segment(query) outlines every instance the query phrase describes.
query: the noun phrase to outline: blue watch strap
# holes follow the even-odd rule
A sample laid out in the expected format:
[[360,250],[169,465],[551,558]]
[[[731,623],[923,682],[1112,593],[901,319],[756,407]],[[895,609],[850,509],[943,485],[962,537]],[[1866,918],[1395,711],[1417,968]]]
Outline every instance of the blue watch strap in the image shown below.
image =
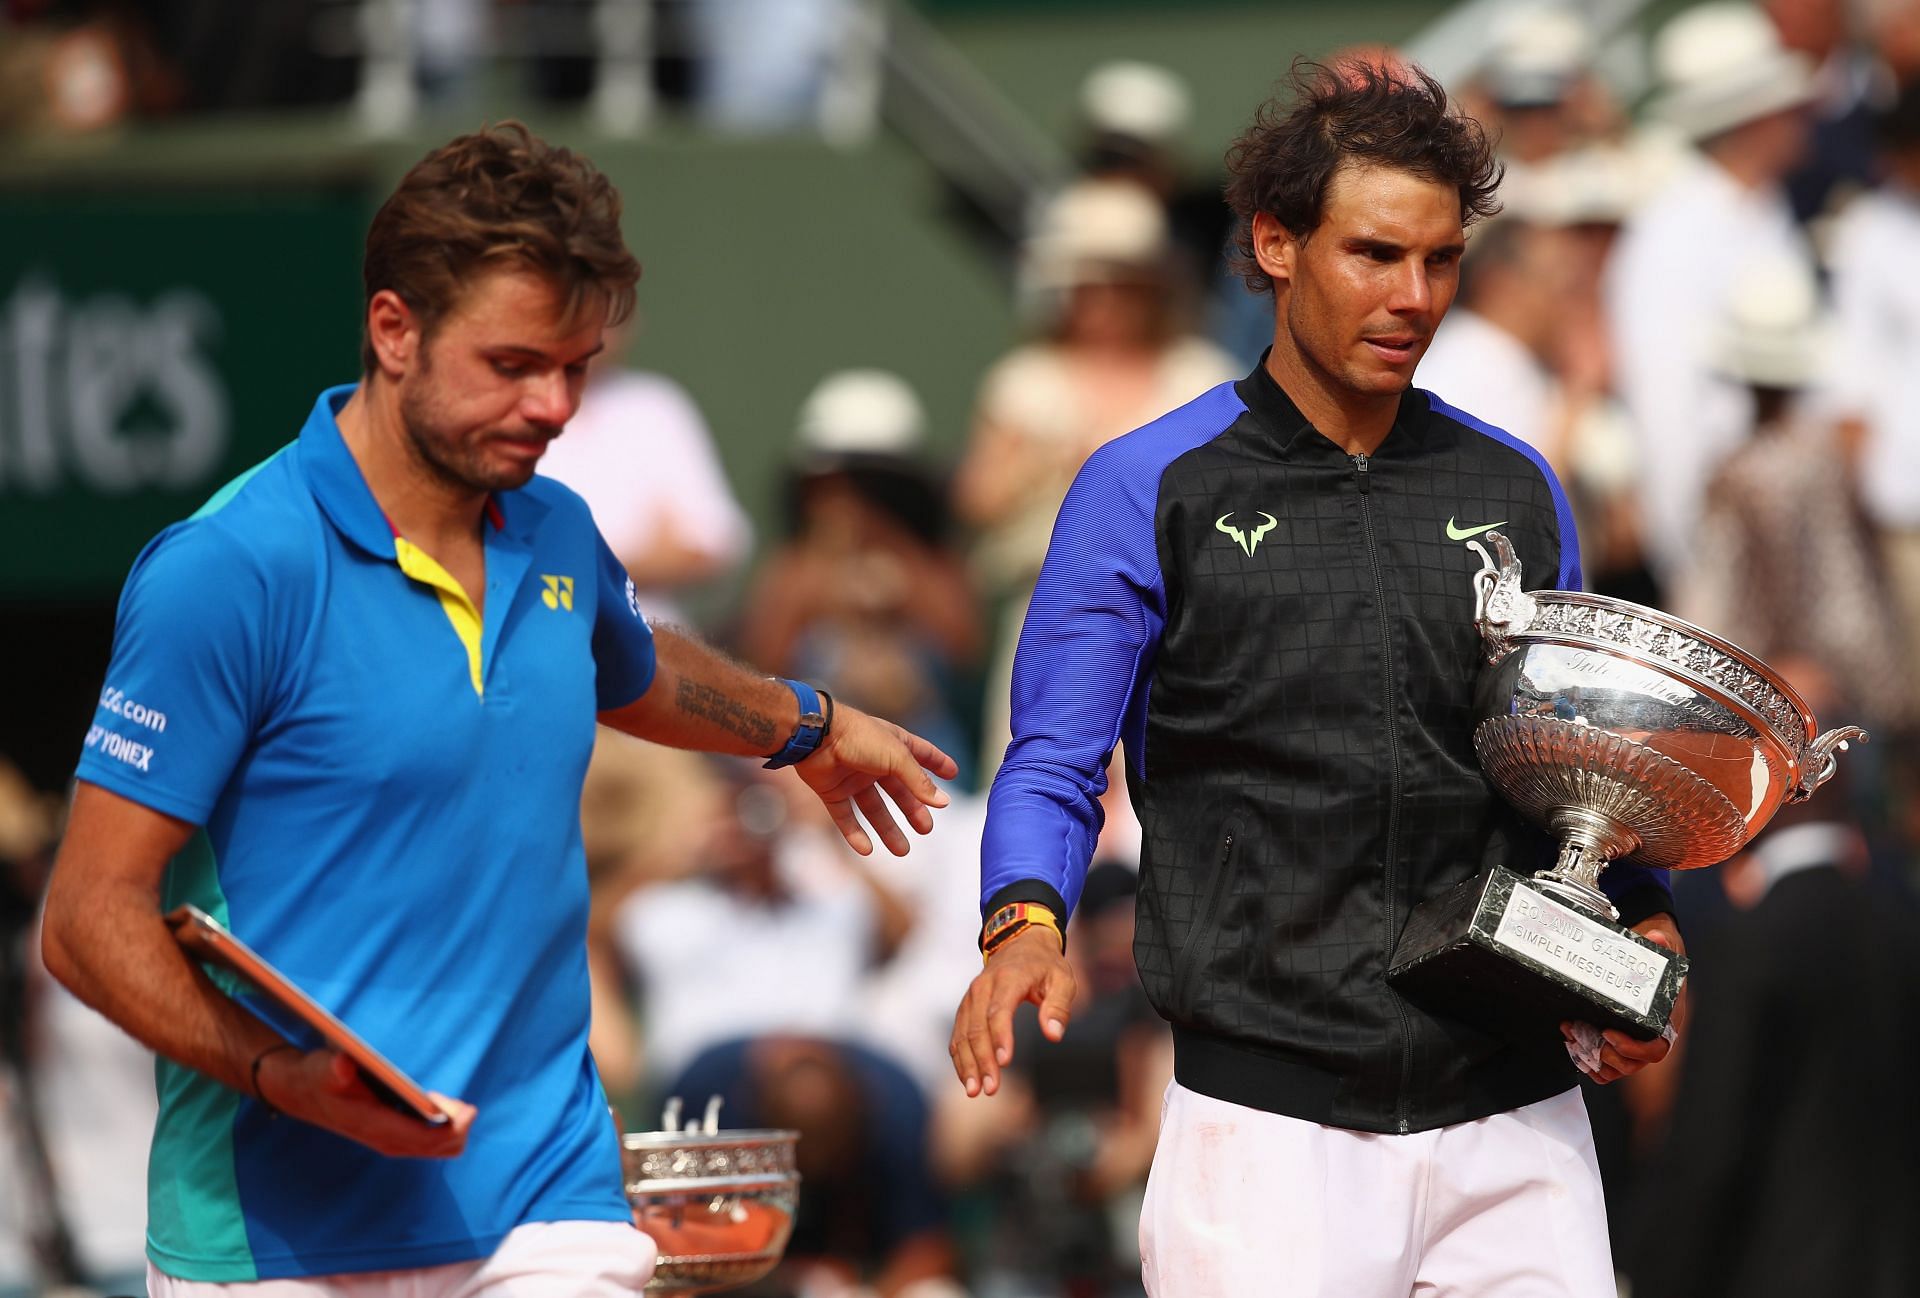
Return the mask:
[[782,749],[764,763],[765,769],[778,769],[793,765],[803,760],[815,751],[825,736],[827,725],[820,694],[811,685],[797,680],[781,678],[781,682],[793,691],[799,704],[800,714],[795,730]]

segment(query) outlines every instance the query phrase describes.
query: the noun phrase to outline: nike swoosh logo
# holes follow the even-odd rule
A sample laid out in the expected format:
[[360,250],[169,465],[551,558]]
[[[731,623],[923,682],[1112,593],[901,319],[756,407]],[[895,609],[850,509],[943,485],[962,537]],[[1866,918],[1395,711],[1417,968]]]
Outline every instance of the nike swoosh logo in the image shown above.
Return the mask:
[[1446,534],[1449,540],[1463,541],[1506,525],[1507,519],[1471,528],[1460,528],[1456,523],[1451,515],[1446,526]]

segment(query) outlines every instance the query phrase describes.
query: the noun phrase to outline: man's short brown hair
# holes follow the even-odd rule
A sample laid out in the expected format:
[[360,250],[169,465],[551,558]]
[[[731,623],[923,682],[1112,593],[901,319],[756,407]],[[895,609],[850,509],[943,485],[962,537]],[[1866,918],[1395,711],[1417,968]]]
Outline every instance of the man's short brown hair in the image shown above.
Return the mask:
[[1441,84],[1424,71],[1394,59],[1349,59],[1323,65],[1301,59],[1291,71],[1291,93],[1267,102],[1228,151],[1227,201],[1236,218],[1234,268],[1253,292],[1270,292],[1274,284],[1253,258],[1252,217],[1264,211],[1295,236],[1306,236],[1320,225],[1331,180],[1340,166],[1350,162],[1388,167],[1455,188],[1460,196],[1463,226],[1499,211],[1495,193],[1503,170],[1481,125],[1452,106]]
[[[417,162],[375,215],[367,236],[362,270],[366,303],[382,290],[392,290],[407,304],[429,336],[478,272],[501,263],[521,265],[550,278],[563,293],[569,316],[595,297],[606,302],[611,324],[631,315],[641,268],[624,243],[620,227],[622,204],[616,188],[584,157],[541,140],[519,122],[507,121],[454,139]],[[362,371],[371,376],[377,365],[370,339],[363,338]]]

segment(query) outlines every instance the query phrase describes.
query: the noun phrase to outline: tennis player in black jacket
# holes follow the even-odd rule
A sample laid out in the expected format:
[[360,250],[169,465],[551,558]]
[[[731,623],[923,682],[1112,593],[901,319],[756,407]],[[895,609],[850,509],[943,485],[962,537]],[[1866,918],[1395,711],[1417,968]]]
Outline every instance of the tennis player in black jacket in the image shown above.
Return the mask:
[[[1578,589],[1579,557],[1569,506],[1547,463],[1525,443],[1412,386],[1415,368],[1454,295],[1467,225],[1493,211],[1499,170],[1480,127],[1451,109],[1439,83],[1405,66],[1300,66],[1292,102],[1268,105],[1230,153],[1230,189],[1249,286],[1275,296],[1275,342],[1255,371],[1102,448],[1086,464],[1064,504],[1021,640],[1013,682],[1014,737],[991,793],[983,859],[984,968],[959,1008],[951,1048],[968,1094],[992,1093],[1012,1052],[1011,1011],[1031,999],[1050,1040],[1064,1033],[1074,989],[1060,940],[1099,832],[1105,762],[1119,742],[1144,834],[1136,957],[1150,999],[1173,1025],[1177,1062],[1140,1226],[1144,1276],[1154,1298],[1269,1295],[1612,1298],[1614,1283],[1598,1170],[1573,1064],[1562,1041],[1510,1042],[1400,997],[1383,974],[1410,909],[1495,862],[1526,870],[1551,861],[1547,841],[1512,812],[1482,777],[1469,740],[1480,645],[1473,618],[1474,538],[1497,526],[1512,539],[1534,584]],[[1626,924],[1680,949],[1664,872],[1615,865],[1604,881]],[[1596,1077],[1607,1082],[1665,1057],[1672,1044],[1609,1033]]]

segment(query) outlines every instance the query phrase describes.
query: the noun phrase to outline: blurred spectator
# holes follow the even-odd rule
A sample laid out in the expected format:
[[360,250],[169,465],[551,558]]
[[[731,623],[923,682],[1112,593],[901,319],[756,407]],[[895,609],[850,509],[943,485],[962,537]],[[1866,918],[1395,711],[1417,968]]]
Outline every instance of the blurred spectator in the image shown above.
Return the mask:
[[1463,96],[1466,108],[1495,136],[1502,157],[1512,170],[1536,166],[1566,151],[1617,133],[1624,118],[1607,87],[1592,71],[1597,50],[1594,32],[1584,15],[1571,4],[1549,3],[1509,7],[1495,22],[1484,61]]
[[1855,40],[1849,29],[1852,11],[1861,7],[1847,0],[1764,0],[1764,7],[1785,48],[1805,55],[1814,69],[1815,93],[1810,109],[1809,146],[1785,183],[1796,217],[1808,222],[1826,213],[1870,181],[1872,173],[1871,119],[1877,67],[1871,47]]
[[981,646],[980,614],[962,562],[950,545],[945,486],[922,456],[926,419],[917,395],[900,377],[880,370],[847,370],[826,377],[810,394],[799,413],[796,456],[787,478],[787,535],[763,562],[752,583],[737,639],[742,653],[756,665],[784,675],[834,680],[836,697],[887,716],[960,757],[963,781],[969,768],[960,683],[971,679]]
[[1642,1182],[1641,1210],[1622,1242],[1635,1298],[1803,1298],[1809,1295],[1900,1298],[1920,1292],[1920,1177],[1920,1119],[1909,1094],[1920,1036],[1920,920],[1909,897],[1868,879],[1859,831],[1830,817],[1847,802],[1830,789],[1810,803],[1786,809],[1748,852],[1711,872],[1737,903],[1708,959],[1699,960],[1690,976],[1693,1008],[1667,1140]]
[[1181,152],[1182,136],[1191,119],[1191,94],[1185,82],[1174,72],[1153,63],[1122,59],[1102,64],[1089,73],[1080,90],[1083,142],[1081,154],[1082,174],[1087,179],[1131,181],[1160,202],[1167,218],[1174,273],[1183,294],[1200,288],[1201,274],[1215,266],[1230,230],[1230,214],[1221,199],[1218,177],[1195,178]]
[[610,922],[618,953],[637,983],[650,1081],[656,1087],[678,1075],[703,1051],[723,1043],[776,1034],[839,1040],[850,1038],[864,977],[898,948],[916,917],[843,846],[822,813],[797,801],[798,782],[780,779],[742,762],[725,767],[731,793],[708,824],[693,876],[640,888],[620,904]]
[[1136,873],[1108,860],[1090,868],[1066,948],[1078,985],[1069,1034],[1044,1050],[1036,1016],[1024,1011],[1016,1017],[1014,1058],[993,1097],[969,1099],[951,1084],[941,1092],[936,1121],[936,1160],[944,1180],[988,1195],[997,1206],[996,1218],[978,1249],[980,1291],[1009,1298],[1063,1294],[1108,1298],[1141,1292],[1137,1228],[1140,1200],[1158,1136],[1162,1094],[1173,1077],[1172,1033],[1150,1006],[1134,968],[1133,949]]
[[1841,408],[1864,438],[1858,454],[1860,488],[1870,517],[1880,531],[1896,611],[1907,639],[1908,693],[1920,698],[1920,83],[1908,85],[1879,122],[1878,133],[1885,187],[1856,199],[1835,224],[1830,257],[1838,332],[1831,379]]
[[1704,486],[1718,461],[1741,442],[1752,419],[1745,391],[1714,374],[1707,352],[1741,268],[1762,261],[1810,257],[1781,186],[1807,142],[1806,108],[1815,91],[1809,60],[1783,46],[1761,12],[1737,0],[1689,9],[1662,29],[1656,44],[1656,114],[1691,139],[1700,150],[1663,189],[1627,221],[1608,273],[1606,297],[1620,387],[1639,439],[1647,550],[1657,575],[1668,581],[1685,567]]
[[1725,637],[1778,668],[1817,678],[1847,721],[1875,727],[1908,722],[1914,713],[1905,678],[1907,655],[1881,573],[1878,554],[1833,422],[1796,409],[1794,400],[1818,375],[1827,329],[1812,271],[1796,260],[1744,267],[1714,344],[1715,367],[1750,390],[1756,415],[1751,440],[1728,456],[1709,482],[1695,539],[1672,605],[1679,614]]
[[728,1126],[798,1131],[795,1154],[802,1187],[792,1235],[780,1267],[767,1280],[738,1292],[751,1298],[965,1298],[952,1279],[957,1261],[947,1225],[947,1206],[928,1168],[928,1101],[905,1072],[888,1058],[855,1044],[776,1035],[751,1041],[727,1042],[703,1052],[669,1089],[692,1105],[718,1094]]
[[1538,448],[1563,476],[1570,410],[1547,360],[1573,291],[1576,266],[1560,233],[1508,214],[1475,230],[1462,265],[1458,296],[1419,364],[1419,382],[1451,405],[1470,411]]
[[699,69],[696,75],[696,100],[705,118],[720,129],[748,134],[811,129],[819,120],[820,104],[855,13],[855,0],[686,0],[686,16]]
[[753,543],[751,524],[729,485],[711,433],[697,406],[683,388],[663,375],[624,368],[620,362],[633,333],[630,324],[608,333],[606,351],[595,361],[577,413],[541,459],[539,472],[566,485],[585,498],[600,532],[632,578],[649,621],[682,622],[686,618],[673,599],[677,591],[727,574],[743,559]]
[[150,15],[130,0],[17,0],[0,8],[0,129],[80,133],[110,126],[129,116],[162,114],[179,106],[186,84],[158,44]]
[[33,791],[6,760],[0,758],[0,1185],[7,1203],[0,1205],[0,1292],[50,1292],[62,1286],[88,1285],[109,1292],[134,1292],[145,1287],[145,1166],[156,1107],[151,1054],[47,977],[38,959],[37,911],[58,823],[58,800]]
[[637,977],[650,1087],[655,1099],[678,1094],[695,1110],[717,1093],[728,1125],[791,1127],[802,1132],[797,1154],[805,1188],[786,1264],[752,1294],[850,1294],[862,1282],[881,1295],[903,1294],[911,1284],[950,1276],[953,1268],[943,1205],[927,1171],[927,1099],[903,1065],[856,1042],[865,978],[900,947],[919,917],[845,848],[817,810],[791,797],[795,781],[775,780],[743,762],[725,768],[732,796],[717,810],[693,877],[642,887],[618,906],[609,925],[621,958]]
[[981,956],[974,936],[980,924],[979,861],[986,797],[955,792],[952,804],[943,810],[934,834],[915,843],[910,859],[875,853],[864,865],[913,912],[914,923],[891,959],[872,970],[861,989],[855,1030],[860,1041],[904,1067],[932,1101],[956,1086],[949,1049],[954,1007],[981,966]]
[[1162,209],[1134,185],[1110,181],[1086,181],[1059,196],[1040,224],[1026,251],[1030,280],[1044,297],[1045,334],[994,363],[981,382],[971,443],[956,475],[954,498],[960,516],[979,530],[978,571],[1003,610],[987,688],[981,757],[984,776],[997,767],[1011,734],[1007,709],[1013,647],[1066,489],[1088,455],[1104,443],[1169,411],[1237,373],[1231,358],[1183,328],[1168,271],[1168,233]]

